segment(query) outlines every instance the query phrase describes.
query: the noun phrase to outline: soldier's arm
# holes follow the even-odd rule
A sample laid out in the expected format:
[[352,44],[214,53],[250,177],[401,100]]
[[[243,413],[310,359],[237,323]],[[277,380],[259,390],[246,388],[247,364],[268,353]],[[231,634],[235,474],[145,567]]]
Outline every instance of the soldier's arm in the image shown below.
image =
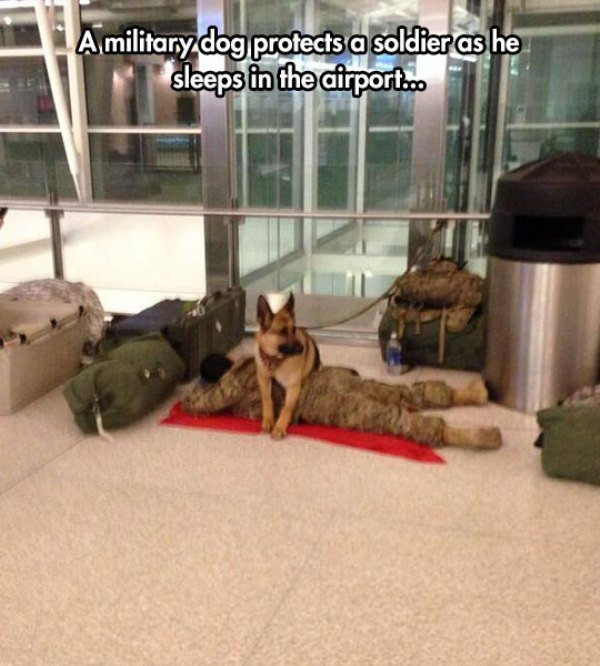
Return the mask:
[[196,387],[182,400],[182,410],[190,414],[205,414],[221,412],[231,408],[236,402],[231,393],[224,391],[220,382],[204,387]]
[[206,386],[197,386],[183,399],[182,404],[183,411],[192,414],[206,414],[222,412],[231,409],[242,400],[249,388],[248,384],[254,382],[255,368],[254,363],[250,358],[235,365],[220,378],[217,383]]

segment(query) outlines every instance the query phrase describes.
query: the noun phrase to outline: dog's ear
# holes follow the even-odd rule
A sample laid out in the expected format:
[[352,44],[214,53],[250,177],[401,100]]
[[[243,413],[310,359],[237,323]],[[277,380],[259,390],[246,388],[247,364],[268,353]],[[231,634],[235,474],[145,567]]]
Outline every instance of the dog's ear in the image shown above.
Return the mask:
[[258,299],[257,306],[257,321],[262,331],[269,329],[272,323],[274,316],[266,299],[263,295],[260,295]]
[[293,315],[294,311],[294,299],[293,292],[291,292],[287,301],[283,309]]

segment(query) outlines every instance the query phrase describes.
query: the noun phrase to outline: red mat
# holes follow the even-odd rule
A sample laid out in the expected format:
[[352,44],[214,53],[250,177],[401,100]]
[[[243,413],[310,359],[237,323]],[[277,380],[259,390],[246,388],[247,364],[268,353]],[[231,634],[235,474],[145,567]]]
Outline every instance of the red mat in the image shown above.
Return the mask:
[[[420,462],[435,463],[446,462],[430,447],[420,445],[398,436],[374,434],[328,426],[319,426],[307,424],[291,425],[288,429],[288,434],[324,441],[329,443],[352,447],[386,455],[397,456]],[[195,416],[184,413],[179,402],[173,406],[169,415],[161,424],[223,431],[236,433],[255,434],[261,434],[261,425],[258,420],[226,414]]]

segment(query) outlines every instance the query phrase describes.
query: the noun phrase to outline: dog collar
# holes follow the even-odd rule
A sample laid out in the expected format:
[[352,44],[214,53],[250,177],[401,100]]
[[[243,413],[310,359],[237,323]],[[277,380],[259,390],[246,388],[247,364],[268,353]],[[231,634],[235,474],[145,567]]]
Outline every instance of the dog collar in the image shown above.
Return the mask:
[[261,360],[264,364],[267,369],[272,372],[280,366],[284,359],[284,357],[268,355],[259,347],[259,353]]

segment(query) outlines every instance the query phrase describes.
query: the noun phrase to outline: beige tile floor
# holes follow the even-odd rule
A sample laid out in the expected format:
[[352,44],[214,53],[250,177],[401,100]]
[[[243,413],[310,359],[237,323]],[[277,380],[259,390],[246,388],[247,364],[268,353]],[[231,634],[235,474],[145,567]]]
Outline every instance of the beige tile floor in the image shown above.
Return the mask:
[[[494,405],[450,410],[447,419],[456,424],[495,424],[502,428],[505,445],[495,453],[442,449],[446,465],[426,465],[296,438],[275,442],[264,436],[237,436],[157,426],[168,405],[117,434],[112,445],[96,437],[83,437],[75,427],[58,388],[13,416],[0,418],[0,665],[5,666],[162,665],[245,664],[256,666],[282,665],[594,665],[600,662],[600,488],[549,479],[541,471],[538,452],[532,445],[537,433],[535,419]],[[376,349],[322,345],[324,362],[352,365],[368,376],[385,378]],[[401,378],[408,382],[432,376],[432,370],[418,369]],[[459,386],[472,375],[447,372],[442,376]]]

